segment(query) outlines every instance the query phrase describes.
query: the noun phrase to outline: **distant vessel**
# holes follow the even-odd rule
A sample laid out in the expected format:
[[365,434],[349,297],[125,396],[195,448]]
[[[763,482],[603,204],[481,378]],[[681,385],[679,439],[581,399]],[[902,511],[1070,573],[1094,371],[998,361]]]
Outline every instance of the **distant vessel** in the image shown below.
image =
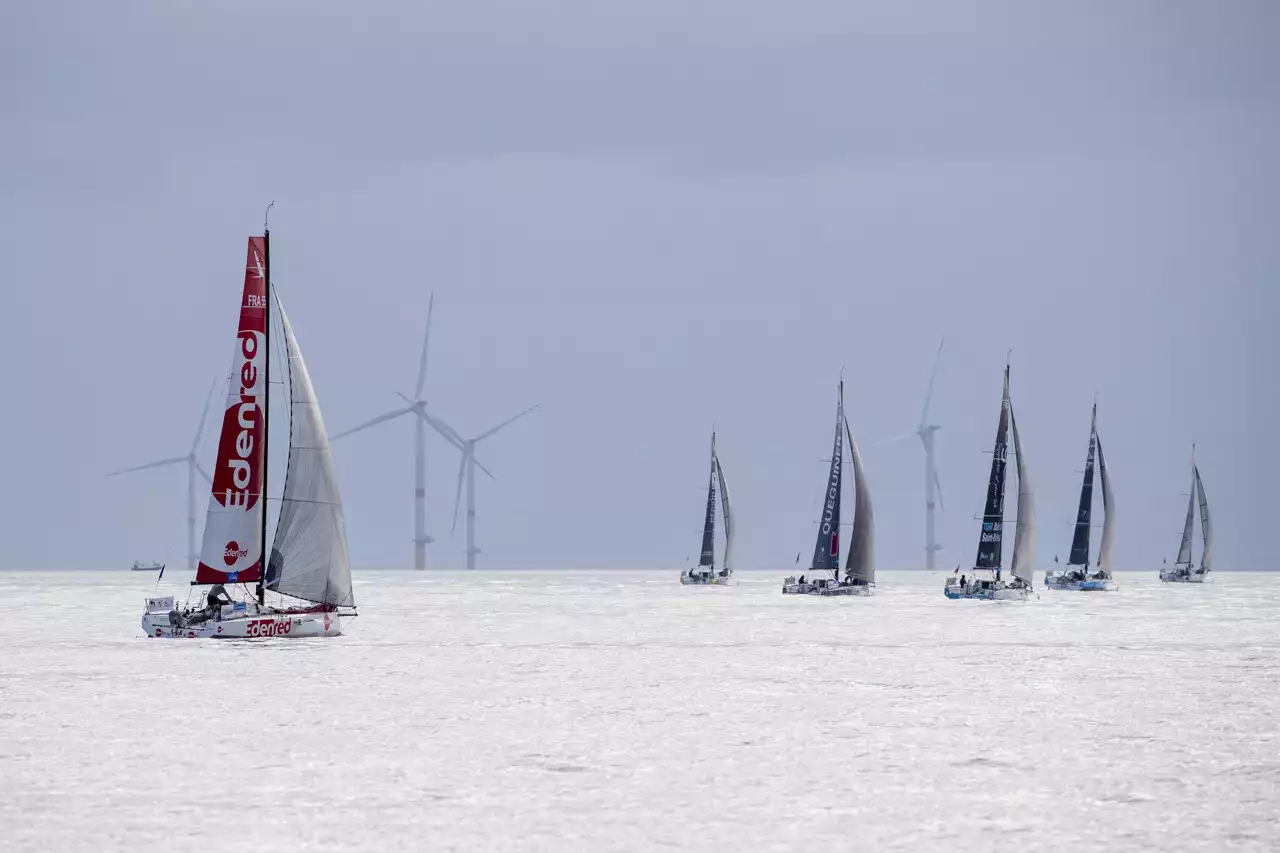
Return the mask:
[[[698,566],[681,572],[680,583],[686,585],[716,585],[720,586],[737,585],[737,579],[733,576],[732,559],[734,539],[734,518],[730,496],[723,469],[716,450],[715,432],[713,431],[711,441],[711,457],[702,545]],[[724,559],[720,569],[716,570],[714,548],[716,517],[716,492],[718,482],[724,518],[725,542]]]
[[164,564],[154,561],[143,563],[139,561],[135,561],[131,567],[131,571],[140,572],[160,571],[164,568]]
[[[1009,366],[1006,364],[1001,410],[976,561],[970,573],[949,577],[943,591],[948,599],[1024,600],[1032,596],[1034,541],[1034,498],[1009,393]],[[1012,580],[1002,579],[1001,563],[1008,442],[1007,437],[1012,427],[1018,479],[1018,502],[1012,565]]]
[[[1049,571],[1045,577],[1045,585],[1048,589],[1082,591],[1115,591],[1118,587],[1111,570],[1111,557],[1114,534],[1114,505],[1110,479],[1096,425],[1096,401],[1092,413],[1090,437],[1074,534],[1066,570],[1061,572]],[[1095,456],[1101,479],[1104,516],[1102,539],[1094,573],[1089,573],[1089,548],[1090,544]]]
[[[344,519],[328,441],[311,379],[289,321],[276,298],[285,354],[290,410],[286,475],[273,546],[268,557],[266,505],[269,439],[269,390],[272,321],[268,230],[261,237],[249,237],[242,306],[234,351],[233,372],[223,418],[200,557],[192,587],[210,587],[205,600],[177,609],[173,597],[147,599],[141,624],[148,636],[172,638],[316,637],[340,635],[344,620],[355,616]],[[275,592],[280,600],[268,605],[266,592]]]
[[[1195,462],[1195,449],[1192,445],[1192,483],[1179,551],[1173,569],[1161,569],[1160,579],[1165,582],[1188,583],[1206,583],[1211,570],[1212,528],[1207,499],[1202,481]],[[1199,567],[1193,563],[1193,537],[1194,517],[1198,498],[1203,548]]]
[[[787,577],[781,590],[786,594],[830,596],[870,596],[875,585],[873,513],[862,460],[843,409],[843,380],[839,383],[837,415],[831,463],[822,513],[810,571],[814,576]],[[847,437],[854,470],[855,515],[844,579],[840,580],[839,549],[839,535],[843,464],[843,449],[842,440]],[[831,572],[831,578],[815,576],[820,572]]]

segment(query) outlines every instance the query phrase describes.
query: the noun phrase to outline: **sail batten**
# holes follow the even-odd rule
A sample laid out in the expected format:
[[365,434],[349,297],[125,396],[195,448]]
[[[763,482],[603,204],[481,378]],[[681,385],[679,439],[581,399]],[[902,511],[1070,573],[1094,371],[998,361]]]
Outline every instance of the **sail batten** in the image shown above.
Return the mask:
[[287,316],[277,300],[277,306],[284,335],[289,372],[290,438],[286,477],[280,512],[266,578],[266,589],[307,601],[336,606],[354,606],[344,515],[327,434],[308,370]]
[[845,569],[847,580],[870,584],[874,582],[874,526],[872,505],[864,468],[859,450],[846,418],[845,431],[854,472],[855,516]]
[[839,558],[839,537],[841,498],[843,446],[843,381],[840,381],[837,412],[831,462],[827,484],[823,497],[820,522],[811,567],[812,571],[829,571],[837,575],[840,569]]
[[1097,458],[1102,488],[1102,495],[1104,514],[1104,520],[1097,563],[1098,568],[1107,572],[1113,571],[1112,558],[1114,539],[1115,513],[1115,505],[1110,476],[1100,438],[1096,438]]
[[228,388],[195,584],[258,582],[262,576],[265,463],[267,432],[265,406],[268,383],[266,373],[266,304],[267,294],[265,237],[249,237],[241,309]]

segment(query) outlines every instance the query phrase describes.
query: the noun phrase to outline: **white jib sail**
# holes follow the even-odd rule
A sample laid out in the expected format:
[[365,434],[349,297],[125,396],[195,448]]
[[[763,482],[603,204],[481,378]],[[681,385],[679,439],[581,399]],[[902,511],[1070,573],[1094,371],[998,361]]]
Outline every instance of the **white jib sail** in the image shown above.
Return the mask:
[[1035,512],[1033,491],[1020,439],[1020,435],[1011,404],[1010,411],[1018,478],[1018,495],[1016,529],[1012,562],[1012,573],[1029,585],[1033,585],[1035,540]]
[[1203,540],[1203,549],[1200,566],[1206,571],[1211,569],[1212,535],[1212,527],[1207,499],[1202,481],[1197,468],[1194,475],[1197,495],[1199,503],[1201,523],[1201,529]]
[[1112,553],[1114,541],[1115,507],[1110,476],[1100,440],[1097,445],[1103,495],[1104,518],[1097,567],[1108,572],[1112,572]]
[[274,543],[268,568],[267,587],[283,594],[318,603],[346,606],[354,606],[344,517],[329,443],[313,385],[289,321],[281,306],[279,312],[286,342],[289,365],[290,406],[290,443],[285,485]]
[[862,459],[846,417],[845,424],[847,441],[854,468],[854,494],[855,498],[854,519],[847,565],[847,576],[852,579],[859,579],[869,584],[874,582],[874,519],[870,495]]
[[717,453],[715,457],[715,464],[720,491],[726,540],[723,562],[723,568],[731,570],[733,566],[733,556],[735,536],[735,523],[730,496],[723,468]]

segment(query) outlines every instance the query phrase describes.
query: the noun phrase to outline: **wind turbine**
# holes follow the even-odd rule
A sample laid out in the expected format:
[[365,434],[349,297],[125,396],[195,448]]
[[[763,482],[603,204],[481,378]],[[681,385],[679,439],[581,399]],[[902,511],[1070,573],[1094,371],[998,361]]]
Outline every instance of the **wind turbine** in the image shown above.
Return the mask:
[[942,549],[936,541],[936,509],[943,508],[940,482],[936,466],[934,440],[936,432],[941,429],[940,425],[929,423],[929,411],[941,354],[945,340],[939,345],[930,377],[927,394],[919,425],[915,430],[884,441],[878,442],[877,445],[889,444],[914,435],[920,437],[925,451],[926,549],[926,567],[931,572],[936,571],[936,553]]
[[[429,301],[427,320],[414,396],[412,400],[402,394],[398,394],[408,405],[376,417],[357,426],[333,436],[333,441],[407,414],[415,415],[415,530],[414,541],[415,551],[414,568],[420,571],[426,569],[426,546],[436,540],[425,532],[425,427],[430,426],[461,450],[462,445],[449,426],[426,412],[427,403],[423,396],[428,363],[428,349],[430,329],[434,303],[434,292]],[[480,468],[492,477],[484,466],[477,463]]]
[[209,409],[218,381],[216,376],[207,398],[196,433],[187,455],[164,459],[112,472],[106,476],[111,476],[180,463],[186,463],[188,470],[187,504],[188,508],[187,531],[189,568],[194,571],[198,558],[195,533],[196,523],[196,501],[195,480],[197,473],[212,484],[211,477],[199,465],[195,455],[201,440]]
[[467,485],[467,528],[466,569],[475,570],[475,555],[481,552],[475,543],[475,468],[479,467],[492,477],[475,459],[475,445],[496,433],[518,419],[537,409],[540,404],[534,405],[473,438],[464,439],[448,426],[442,423],[432,425],[463,452],[458,475],[452,531],[456,531],[456,525],[459,505],[461,500],[464,477]]

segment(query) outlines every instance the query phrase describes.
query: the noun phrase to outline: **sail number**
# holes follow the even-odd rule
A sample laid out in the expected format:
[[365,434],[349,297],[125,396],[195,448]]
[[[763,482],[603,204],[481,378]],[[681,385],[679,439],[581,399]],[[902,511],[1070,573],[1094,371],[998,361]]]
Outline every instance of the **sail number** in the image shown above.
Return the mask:
[[277,621],[270,619],[250,620],[246,626],[246,637],[261,637],[286,635],[291,632],[292,620]]

